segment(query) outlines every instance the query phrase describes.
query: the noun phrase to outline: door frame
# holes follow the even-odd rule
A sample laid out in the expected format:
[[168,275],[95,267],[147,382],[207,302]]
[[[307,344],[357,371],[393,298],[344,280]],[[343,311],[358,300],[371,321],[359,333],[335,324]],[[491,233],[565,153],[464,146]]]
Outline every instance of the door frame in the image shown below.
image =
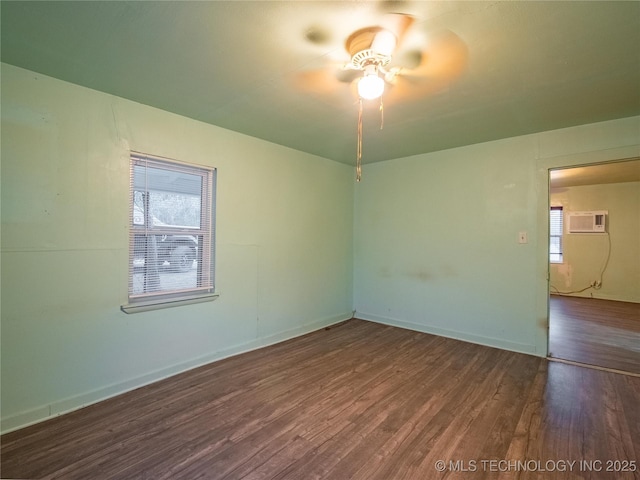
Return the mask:
[[537,175],[536,190],[538,194],[536,253],[536,310],[537,326],[534,341],[540,355],[547,358],[549,350],[549,287],[550,273],[549,250],[549,222],[550,192],[549,179],[551,170],[562,168],[569,168],[594,165],[635,159],[640,157],[640,144],[621,147],[542,158],[538,158],[536,162]]

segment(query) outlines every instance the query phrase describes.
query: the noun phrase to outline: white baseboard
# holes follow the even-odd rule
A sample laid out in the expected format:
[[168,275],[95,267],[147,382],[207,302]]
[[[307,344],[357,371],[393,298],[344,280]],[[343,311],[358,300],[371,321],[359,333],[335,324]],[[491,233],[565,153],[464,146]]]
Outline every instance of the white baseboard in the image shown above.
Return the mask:
[[354,317],[361,319],[420,332],[454,339],[515,352],[544,357],[537,350],[535,345],[513,342],[506,340],[483,336],[451,330],[431,325],[419,324],[402,320],[375,315],[357,311]]
[[608,300],[629,303],[640,303],[640,298],[635,298],[623,297],[618,295],[614,295],[602,294],[599,292],[592,294],[588,292],[587,293],[569,294],[562,294],[554,292],[550,292],[551,297],[552,295],[579,298]]
[[68,413],[141,387],[210,363],[271,345],[303,335],[352,318],[353,312],[348,312],[343,314],[323,318],[301,326],[243,343],[149,373],[139,377],[74,396],[12,415],[0,419],[0,430],[2,434],[29,426],[63,414]]

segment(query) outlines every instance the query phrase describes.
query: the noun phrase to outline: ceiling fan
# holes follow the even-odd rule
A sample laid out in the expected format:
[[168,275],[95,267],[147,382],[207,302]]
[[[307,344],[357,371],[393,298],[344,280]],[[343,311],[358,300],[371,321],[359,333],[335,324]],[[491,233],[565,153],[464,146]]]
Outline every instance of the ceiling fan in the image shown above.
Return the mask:
[[[383,100],[390,104],[412,101],[441,91],[463,72],[467,61],[467,46],[457,35],[447,30],[430,33],[426,42],[418,47],[403,48],[403,42],[416,20],[412,15],[400,13],[388,13],[380,18],[380,23],[355,30],[345,39],[344,47],[351,60],[338,66],[332,65],[324,69],[300,73],[298,84],[305,90],[322,94],[331,94],[349,84],[359,104],[357,161],[356,159],[356,180],[361,180],[362,130],[362,111],[363,101],[379,99],[381,115],[383,111]],[[306,37],[311,40],[325,36],[311,34]]]
[[[415,20],[412,16],[401,14],[389,14],[387,18],[386,26],[375,26],[362,28],[354,32],[346,39],[345,47],[351,58],[350,62],[342,68],[358,72],[363,72],[357,83],[358,94],[361,98],[370,100],[380,97],[384,91],[385,81],[391,83],[395,80],[395,76],[400,72],[400,67],[387,68],[391,62],[393,53],[400,44],[407,31]],[[342,81],[346,81],[348,76],[342,75]]]
[[[354,93],[364,99],[379,98],[383,93],[388,104],[414,100],[436,92],[449,84],[463,72],[467,61],[467,47],[459,37],[449,30],[430,31],[416,42],[416,32],[411,31],[416,19],[413,15],[401,13],[387,13],[380,17],[376,24],[359,29],[349,34],[344,43],[344,48],[349,57],[349,61],[338,63],[329,63],[325,68],[298,73],[296,87],[312,93],[329,95],[343,88],[345,84],[352,84]],[[323,30],[312,28],[305,35],[308,41],[321,44],[330,34]],[[414,33],[411,45],[404,45],[404,39]]]

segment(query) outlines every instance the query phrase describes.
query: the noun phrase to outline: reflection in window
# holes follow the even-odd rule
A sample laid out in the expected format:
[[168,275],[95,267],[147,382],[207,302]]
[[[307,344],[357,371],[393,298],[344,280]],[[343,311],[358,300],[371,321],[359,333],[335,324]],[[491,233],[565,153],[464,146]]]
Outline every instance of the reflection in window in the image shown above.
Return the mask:
[[130,202],[131,220],[130,229],[129,302],[152,301],[156,299],[189,297],[195,294],[205,294],[214,292],[214,259],[215,169],[192,166],[144,155],[132,154],[131,159],[131,181]]

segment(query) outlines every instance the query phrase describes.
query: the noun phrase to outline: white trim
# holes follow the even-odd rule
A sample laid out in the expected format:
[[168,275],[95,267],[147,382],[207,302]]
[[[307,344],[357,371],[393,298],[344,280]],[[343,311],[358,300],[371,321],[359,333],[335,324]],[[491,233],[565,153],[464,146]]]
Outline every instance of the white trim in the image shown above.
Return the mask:
[[127,314],[137,313],[180,306],[213,301],[219,297],[219,293],[215,292],[215,293],[188,295],[183,297],[165,298],[161,298],[144,302],[132,303],[121,305],[121,311]]
[[587,364],[570,360],[567,360],[554,357],[547,357],[548,362],[553,362],[560,363],[577,367],[581,368],[585,368],[608,372],[618,374],[635,377],[640,377],[640,374],[632,372],[628,372],[623,370],[616,369],[594,365]]
[[82,408],[150,384],[213,362],[268,346],[319,330],[352,318],[352,312],[346,312],[342,314],[323,318],[294,328],[249,341],[184,362],[160,369],[138,377],[64,399],[12,415],[1,419],[0,428],[2,434],[23,428]]
[[[540,328],[536,328],[536,344],[539,350],[544,350],[544,356],[548,355],[549,301],[550,290],[549,233],[549,221],[550,195],[549,174],[550,170],[561,168],[570,168],[638,158],[640,154],[640,143],[631,143],[633,144],[582,152],[549,156],[539,156],[536,161],[537,177],[536,181],[537,201],[537,229],[536,276],[537,280],[536,291],[536,317]],[[629,119],[637,124],[640,117],[633,117]]]
[[501,339],[472,334],[443,328],[431,325],[419,324],[407,321],[360,312],[356,312],[355,318],[411,330],[467,342],[500,349],[543,357],[547,354],[537,351],[536,346],[532,344],[524,344]]

